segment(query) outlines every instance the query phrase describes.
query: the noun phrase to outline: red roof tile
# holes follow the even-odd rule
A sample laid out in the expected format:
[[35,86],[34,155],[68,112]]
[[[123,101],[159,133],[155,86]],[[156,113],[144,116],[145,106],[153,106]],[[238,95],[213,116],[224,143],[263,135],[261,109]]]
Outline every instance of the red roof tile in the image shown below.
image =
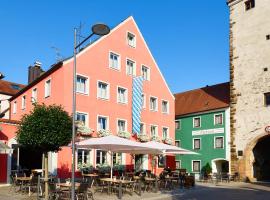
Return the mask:
[[0,81],[0,94],[4,94],[13,96],[14,95],[18,92],[23,88],[25,87],[24,85],[10,82],[9,81],[1,80]]
[[223,83],[211,86],[207,86],[202,88],[189,91],[181,93],[175,94],[175,115],[178,116],[189,114],[217,109],[229,107],[230,94],[229,83],[230,82],[225,82],[227,83]]

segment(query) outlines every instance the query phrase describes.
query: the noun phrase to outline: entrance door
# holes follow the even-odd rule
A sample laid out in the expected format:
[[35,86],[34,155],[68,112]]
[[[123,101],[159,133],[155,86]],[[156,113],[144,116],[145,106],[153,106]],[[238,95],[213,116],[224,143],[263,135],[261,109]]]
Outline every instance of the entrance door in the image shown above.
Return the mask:
[[0,154],[0,183],[6,183],[7,181],[7,158],[8,154]]
[[253,168],[254,178],[257,178],[258,181],[270,181],[270,136],[267,136],[258,141],[256,145],[253,150],[253,152],[255,160],[253,164]]
[[143,170],[143,155],[135,155],[135,171],[138,171]]

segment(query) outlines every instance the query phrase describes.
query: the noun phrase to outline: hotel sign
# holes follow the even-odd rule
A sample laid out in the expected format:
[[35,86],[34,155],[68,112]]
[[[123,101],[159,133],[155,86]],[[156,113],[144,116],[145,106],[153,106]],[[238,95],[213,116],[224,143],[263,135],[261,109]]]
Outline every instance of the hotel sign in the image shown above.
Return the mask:
[[224,133],[224,128],[217,128],[215,129],[208,129],[204,130],[192,131],[192,135],[204,135],[213,134]]

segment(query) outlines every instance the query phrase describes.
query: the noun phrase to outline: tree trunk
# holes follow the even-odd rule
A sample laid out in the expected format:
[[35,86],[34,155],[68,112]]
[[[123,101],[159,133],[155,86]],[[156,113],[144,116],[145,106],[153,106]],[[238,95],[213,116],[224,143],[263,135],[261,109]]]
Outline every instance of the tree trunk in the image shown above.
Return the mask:
[[44,159],[45,163],[44,162],[45,166],[45,175],[44,179],[45,185],[45,200],[48,200],[48,152],[47,152],[43,155],[45,155]]

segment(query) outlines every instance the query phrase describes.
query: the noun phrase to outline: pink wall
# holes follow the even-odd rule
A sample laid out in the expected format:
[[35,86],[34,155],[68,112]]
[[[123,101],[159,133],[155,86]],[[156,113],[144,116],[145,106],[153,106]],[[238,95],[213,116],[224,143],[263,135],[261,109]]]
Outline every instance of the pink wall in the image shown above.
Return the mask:
[[[143,64],[150,68],[150,81],[144,81],[143,91],[146,95],[146,108],[142,112],[142,122],[146,124],[146,130],[149,135],[150,131],[150,124],[158,125],[158,133],[161,138],[162,134],[162,126],[169,127],[170,138],[174,139],[174,99],[166,85],[154,61],[149,52],[133,18],[130,17],[112,30],[110,34],[104,37],[78,54],[77,59],[77,73],[89,77],[89,95],[77,94],[77,111],[88,113],[89,119],[89,127],[95,130],[97,129],[97,115],[109,116],[109,128],[113,133],[117,133],[117,118],[123,119],[127,120],[128,131],[132,132],[132,77],[126,74],[126,57],[136,62],[136,76],[141,75],[141,65]],[[24,113],[29,113],[32,108],[31,102],[32,90],[35,86],[38,90],[38,102],[48,104],[61,104],[69,112],[71,112],[72,100],[72,76],[73,58],[63,62],[63,66],[59,69],[11,102],[12,109],[13,102],[17,100],[17,114],[11,113],[11,119],[19,120]],[[109,100],[101,100],[97,98],[97,80],[106,82],[110,84],[110,96]],[[121,70],[109,69],[109,51],[120,54],[121,64]],[[121,104],[117,103],[117,86],[121,86],[128,89],[128,104]],[[70,152],[64,150],[59,155],[58,165],[71,164]],[[150,96],[154,96],[158,98],[158,111],[154,112],[150,111],[149,104],[149,100]],[[126,39],[128,31],[136,35],[136,48],[133,48],[128,45]],[[44,98],[44,87],[45,81],[51,77],[51,96],[48,98]],[[163,114],[161,111],[161,99],[169,101],[169,114]],[[25,110],[21,110],[21,99],[23,95],[27,95],[27,104]]]

